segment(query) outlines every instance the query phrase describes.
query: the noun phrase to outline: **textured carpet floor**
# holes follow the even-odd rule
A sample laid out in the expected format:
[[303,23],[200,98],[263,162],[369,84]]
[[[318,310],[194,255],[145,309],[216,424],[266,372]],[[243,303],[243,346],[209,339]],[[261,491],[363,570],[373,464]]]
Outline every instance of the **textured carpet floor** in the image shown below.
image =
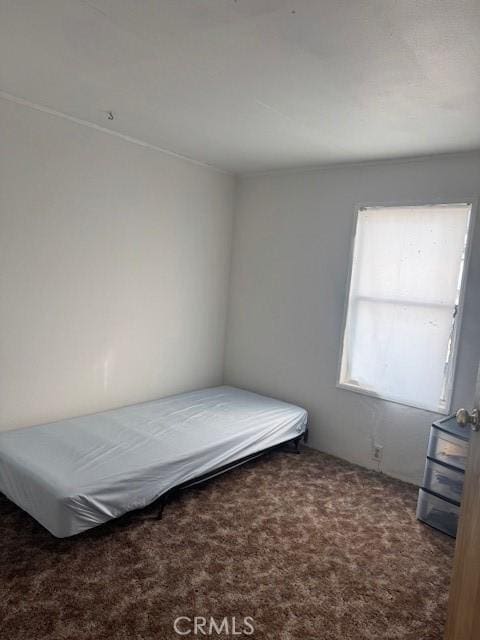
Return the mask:
[[441,640],[453,551],[453,541],[415,521],[416,490],[410,486],[308,449],[298,456],[279,451],[231,472],[198,489],[190,489],[166,507],[162,520],[148,520],[143,512],[73,538],[57,540],[6,499],[0,498],[0,639],[5,640],[167,640],[181,637],[172,630],[176,616],[235,617],[241,622],[246,615],[254,618],[255,639],[296,640]]

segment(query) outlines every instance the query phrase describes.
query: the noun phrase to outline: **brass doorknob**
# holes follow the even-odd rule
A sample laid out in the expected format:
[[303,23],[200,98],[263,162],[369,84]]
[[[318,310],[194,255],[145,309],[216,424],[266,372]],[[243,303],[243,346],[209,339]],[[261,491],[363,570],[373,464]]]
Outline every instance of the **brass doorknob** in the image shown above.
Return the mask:
[[469,423],[474,431],[480,431],[480,415],[478,409],[474,409],[470,414],[466,409],[462,408],[457,411],[456,416],[456,420],[459,425],[466,428]]

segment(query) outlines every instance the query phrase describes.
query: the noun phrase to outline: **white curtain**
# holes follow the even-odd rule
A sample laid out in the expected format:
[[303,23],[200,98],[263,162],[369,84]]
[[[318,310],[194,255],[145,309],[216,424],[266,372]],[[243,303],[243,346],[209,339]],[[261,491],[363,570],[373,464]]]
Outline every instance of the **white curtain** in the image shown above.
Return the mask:
[[448,409],[449,398],[444,396],[451,363],[450,342],[459,292],[470,210],[470,205],[443,205],[439,206],[369,208],[361,209],[358,214],[340,382],[355,386],[385,398],[437,411]]

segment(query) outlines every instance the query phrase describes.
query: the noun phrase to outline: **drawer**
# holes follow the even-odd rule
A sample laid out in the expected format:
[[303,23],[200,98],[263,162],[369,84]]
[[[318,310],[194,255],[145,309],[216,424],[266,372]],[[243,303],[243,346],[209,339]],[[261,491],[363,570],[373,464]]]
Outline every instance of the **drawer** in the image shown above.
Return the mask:
[[423,489],[420,489],[417,510],[417,518],[429,525],[453,537],[456,537],[460,507],[446,500],[436,496]]
[[435,461],[427,459],[424,477],[423,487],[428,490],[457,502],[460,503],[463,490],[464,479],[465,475],[463,471],[453,469]]
[[427,456],[429,457],[452,466],[459,469],[465,470],[466,463],[468,452],[468,442],[460,439],[432,426],[430,436]]
[[461,426],[457,423],[455,415],[433,422],[433,426],[452,435],[457,437],[462,440],[469,441],[471,433],[470,429]]

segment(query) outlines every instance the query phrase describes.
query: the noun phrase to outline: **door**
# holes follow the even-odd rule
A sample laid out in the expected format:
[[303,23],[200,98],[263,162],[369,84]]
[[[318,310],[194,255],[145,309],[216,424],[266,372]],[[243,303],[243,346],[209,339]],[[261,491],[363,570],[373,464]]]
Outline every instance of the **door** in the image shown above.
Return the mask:
[[455,555],[454,568],[451,586],[445,640],[480,640],[480,430],[480,367],[477,379],[475,406],[472,412],[461,409],[457,414],[457,422],[466,428],[472,428],[469,457],[467,466]]

